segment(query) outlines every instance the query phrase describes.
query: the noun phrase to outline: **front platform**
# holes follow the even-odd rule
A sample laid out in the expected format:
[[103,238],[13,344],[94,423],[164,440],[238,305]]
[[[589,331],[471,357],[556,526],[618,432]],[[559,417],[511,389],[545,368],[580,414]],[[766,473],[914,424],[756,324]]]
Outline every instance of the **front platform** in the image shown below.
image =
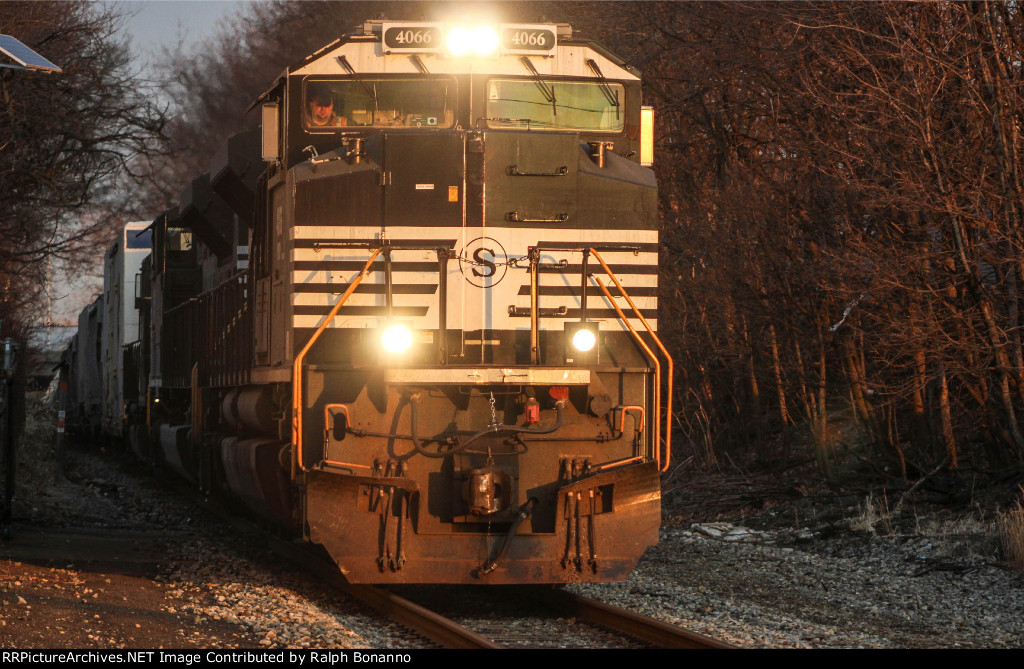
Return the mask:
[[[554,532],[515,532],[505,544],[514,523],[447,523],[440,526],[421,515],[429,513],[422,486],[413,478],[357,476],[325,470],[306,473],[305,517],[308,539],[325,547],[344,575],[353,583],[404,583],[501,584],[624,581],[646,548],[657,542],[660,519],[660,484],[656,462],[646,462],[617,467],[544,487],[556,510]],[[483,573],[482,567],[493,560],[498,564],[491,572]],[[429,526],[430,532],[418,531]]]

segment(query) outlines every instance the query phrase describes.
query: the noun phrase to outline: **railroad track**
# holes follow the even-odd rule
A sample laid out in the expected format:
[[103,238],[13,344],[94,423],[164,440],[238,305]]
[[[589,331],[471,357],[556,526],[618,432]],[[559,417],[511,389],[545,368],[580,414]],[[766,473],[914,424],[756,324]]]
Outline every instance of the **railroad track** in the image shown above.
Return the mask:
[[431,609],[435,609],[504,648],[732,648],[728,644],[677,626],[558,588],[543,586],[511,586],[485,587],[405,586],[398,591]]
[[[407,586],[394,589],[411,593],[408,598],[386,588],[349,583],[321,549],[312,545],[284,539],[265,532],[250,520],[230,512],[225,505],[204,503],[197,491],[174,477],[160,476],[165,482],[194,499],[216,516],[241,529],[263,533],[276,553],[297,566],[440,647],[489,649],[553,647],[580,648],[732,648],[728,644],[662,621],[561,589],[539,586],[478,586],[474,588],[459,586]],[[466,604],[462,611],[448,616],[431,609],[446,607],[454,602]],[[473,606],[500,609],[494,616],[473,616]],[[537,626],[517,623],[526,616],[537,620]],[[518,609],[509,611],[507,605],[518,601]],[[413,599],[425,600],[426,604],[415,603]]]
[[462,648],[495,649],[502,647],[483,636],[455,622],[405,598],[378,587],[349,583],[332,562],[320,556],[309,546],[277,539],[273,541],[273,547],[279,554],[328,582],[329,584],[444,648]]
[[[461,616],[463,623],[432,610],[437,602],[424,606],[408,597],[402,596],[386,588],[349,583],[331,562],[307,546],[278,540],[275,547],[279,553],[351,596],[444,648],[466,648],[493,649],[530,646],[534,643],[545,643],[551,639],[551,624],[544,624],[545,640],[531,637],[530,633],[514,634],[516,612],[486,619]],[[535,603],[527,608],[532,615],[558,621],[572,629],[571,636],[584,645],[590,640],[602,647],[648,647],[672,649],[695,649],[732,648],[729,644],[644,615],[560,589],[507,586],[499,591],[489,587],[476,588],[478,598],[492,602],[508,599],[508,592],[515,593],[512,598],[525,598]],[[461,594],[456,599],[464,601],[465,588],[433,586],[435,596],[425,598],[451,600],[453,590]],[[598,630],[581,633],[577,625],[581,622]],[[414,593],[423,591],[413,587],[408,589]]]
[[734,647],[723,642],[645,615],[639,614],[620,607],[582,596],[563,590],[553,590],[543,595],[553,608],[559,609],[574,617],[643,641],[657,648],[676,649],[724,649]]

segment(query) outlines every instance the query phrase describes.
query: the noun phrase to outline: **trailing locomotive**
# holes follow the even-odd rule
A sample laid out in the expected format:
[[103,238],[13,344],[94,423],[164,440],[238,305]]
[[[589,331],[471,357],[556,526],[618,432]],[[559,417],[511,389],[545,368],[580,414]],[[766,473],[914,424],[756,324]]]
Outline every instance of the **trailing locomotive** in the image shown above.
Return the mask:
[[659,472],[668,465],[671,363],[656,336],[658,251],[657,192],[650,161],[653,117],[641,104],[640,75],[614,55],[573,35],[565,23],[466,29],[436,23],[372,21],[286,70],[258,100],[263,126],[233,138],[182,195],[180,204],[147,227],[153,243],[137,280],[138,340],[123,347],[122,378],[120,432],[141,456],[172,468],[209,490],[228,492],[267,518],[324,547],[350,581],[387,583],[545,583],[622,580],[657,537],[660,520]]

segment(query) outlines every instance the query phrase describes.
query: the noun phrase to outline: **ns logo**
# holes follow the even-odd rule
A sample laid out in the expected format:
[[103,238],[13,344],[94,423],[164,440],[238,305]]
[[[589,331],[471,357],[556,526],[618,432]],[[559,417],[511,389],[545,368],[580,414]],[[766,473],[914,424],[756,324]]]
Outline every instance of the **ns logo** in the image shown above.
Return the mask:
[[487,237],[479,237],[466,244],[459,255],[460,269],[467,281],[472,285],[484,288],[489,288],[499,283],[504,277],[507,271],[507,257],[505,249],[497,240]]

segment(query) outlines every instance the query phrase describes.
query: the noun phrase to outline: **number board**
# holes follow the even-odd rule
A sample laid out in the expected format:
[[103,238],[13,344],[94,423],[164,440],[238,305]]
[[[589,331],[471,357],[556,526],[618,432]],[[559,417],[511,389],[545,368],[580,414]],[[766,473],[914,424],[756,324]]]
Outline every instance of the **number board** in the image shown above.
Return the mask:
[[382,45],[384,53],[433,53],[440,52],[444,45],[444,32],[441,24],[433,23],[405,22],[407,23],[382,23]]
[[509,54],[537,55],[554,56],[557,43],[554,26],[539,24],[501,24],[499,32],[499,36],[502,52]]

